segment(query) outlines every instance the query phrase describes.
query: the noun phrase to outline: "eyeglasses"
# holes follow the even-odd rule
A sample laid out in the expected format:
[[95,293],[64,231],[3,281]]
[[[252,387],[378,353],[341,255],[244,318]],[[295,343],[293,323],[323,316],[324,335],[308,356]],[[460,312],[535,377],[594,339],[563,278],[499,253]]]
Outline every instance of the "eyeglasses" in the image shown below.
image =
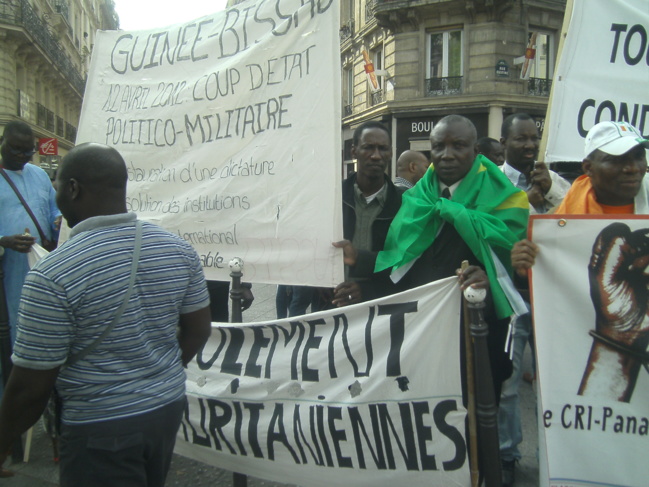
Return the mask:
[[22,155],[26,157],[30,157],[34,155],[37,151],[32,149],[28,150],[16,149],[9,147],[9,151],[12,156],[18,156]]

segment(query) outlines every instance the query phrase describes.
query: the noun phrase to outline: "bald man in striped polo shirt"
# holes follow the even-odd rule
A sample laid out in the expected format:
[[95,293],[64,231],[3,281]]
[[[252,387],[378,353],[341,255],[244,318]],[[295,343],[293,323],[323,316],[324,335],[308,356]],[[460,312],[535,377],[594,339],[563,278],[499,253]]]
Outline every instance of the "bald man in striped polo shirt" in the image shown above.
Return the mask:
[[54,384],[62,402],[60,486],[163,486],[185,404],[185,366],[205,343],[211,330],[208,296],[199,257],[191,246],[178,237],[126,211],[127,170],[123,159],[115,149],[97,144],[83,144],[73,149],[63,160],[56,179],[57,203],[72,230],[70,239],[36,265],[28,274],[21,298],[12,371],[0,409],[0,461],[4,461],[11,443],[40,417]]

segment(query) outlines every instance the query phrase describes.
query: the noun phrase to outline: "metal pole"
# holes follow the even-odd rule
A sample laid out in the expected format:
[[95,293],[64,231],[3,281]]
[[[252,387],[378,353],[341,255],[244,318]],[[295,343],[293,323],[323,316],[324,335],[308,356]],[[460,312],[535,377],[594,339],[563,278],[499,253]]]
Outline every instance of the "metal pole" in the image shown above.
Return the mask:
[[[11,372],[12,366],[11,357],[12,351],[11,334],[9,321],[8,308],[4,284],[4,272],[2,264],[2,259],[5,249],[0,246],[0,365],[2,369],[2,379],[5,390]],[[12,450],[12,461],[18,462],[23,460],[23,447],[21,437],[14,444]]]
[[[243,275],[243,259],[236,257],[229,262],[229,266],[231,271],[230,276],[232,279],[230,294],[231,302],[231,323],[242,323],[242,305],[243,291],[241,285],[241,279]],[[247,487],[247,476],[244,474],[234,472],[233,475],[233,487]]]
[[230,297],[232,302],[231,311],[231,323],[242,323],[242,307],[241,305],[243,297],[243,291],[241,285],[241,279],[243,275],[243,260],[235,256],[230,262],[229,265],[231,271],[230,276],[232,280],[230,293]]

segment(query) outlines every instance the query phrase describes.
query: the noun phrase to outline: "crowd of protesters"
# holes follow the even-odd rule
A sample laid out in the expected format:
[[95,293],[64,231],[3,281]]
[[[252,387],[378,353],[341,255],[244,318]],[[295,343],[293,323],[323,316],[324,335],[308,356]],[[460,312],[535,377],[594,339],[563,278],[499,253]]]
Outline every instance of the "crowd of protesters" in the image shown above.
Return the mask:
[[[0,405],[0,466],[17,438],[40,417],[49,401],[61,399],[61,485],[164,485],[184,405],[184,367],[208,340],[211,320],[227,321],[227,303],[214,307],[215,295],[227,296],[226,284],[209,293],[195,249],[181,239],[126,212],[127,171],[123,158],[115,149],[99,144],[83,144],[70,151],[59,167],[54,190],[46,173],[29,162],[34,152],[34,137],[28,124],[13,121],[6,126],[1,140],[0,181],[0,246],[14,362]],[[538,160],[540,135],[532,117],[519,112],[504,119],[500,141],[478,135],[474,124],[464,116],[450,115],[436,123],[430,135],[430,157],[413,150],[399,155],[395,182],[386,175],[394,154],[390,131],[379,122],[366,122],[354,130],[352,152],[357,168],[342,184],[344,240],[333,244],[344,252],[345,281],[329,291],[300,286],[280,286],[277,295],[278,317],[294,316],[326,307],[346,306],[402,291],[457,274],[461,287],[487,289],[485,319],[489,328],[488,345],[495,392],[500,399],[499,432],[504,487],[512,487],[522,439],[518,398],[524,346],[534,343],[526,276],[540,250],[526,235],[529,214],[547,213],[628,215],[649,213],[649,180],[645,177],[648,142],[633,126],[622,122],[600,122],[586,136],[582,175],[572,184]],[[72,229],[71,239],[29,270],[27,254],[35,243],[45,245],[56,238],[61,215]],[[497,270],[500,263],[516,286],[503,286]],[[505,351],[510,323],[513,337],[511,358]],[[247,292],[243,307],[250,305],[253,296]],[[520,296],[529,304],[520,308]],[[457,269],[462,260],[470,265]],[[463,394],[467,387],[463,371]]]

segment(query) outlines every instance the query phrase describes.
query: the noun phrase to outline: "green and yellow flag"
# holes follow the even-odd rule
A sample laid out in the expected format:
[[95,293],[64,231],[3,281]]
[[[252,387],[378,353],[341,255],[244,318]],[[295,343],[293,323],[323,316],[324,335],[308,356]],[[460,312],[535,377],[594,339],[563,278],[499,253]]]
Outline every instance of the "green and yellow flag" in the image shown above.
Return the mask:
[[510,252],[514,243],[524,238],[527,230],[529,207],[526,193],[514,186],[499,168],[484,156],[478,154],[471,169],[454,192],[451,200],[441,199],[437,174],[432,166],[416,186],[404,193],[401,208],[391,225],[383,251],[379,253],[376,263],[375,272],[390,268],[395,270],[420,256],[433,242],[443,222],[451,223],[486,269],[496,310],[499,319],[512,315],[512,308],[497,278],[497,271],[492,256],[491,249],[496,254],[511,276],[511,265]]

